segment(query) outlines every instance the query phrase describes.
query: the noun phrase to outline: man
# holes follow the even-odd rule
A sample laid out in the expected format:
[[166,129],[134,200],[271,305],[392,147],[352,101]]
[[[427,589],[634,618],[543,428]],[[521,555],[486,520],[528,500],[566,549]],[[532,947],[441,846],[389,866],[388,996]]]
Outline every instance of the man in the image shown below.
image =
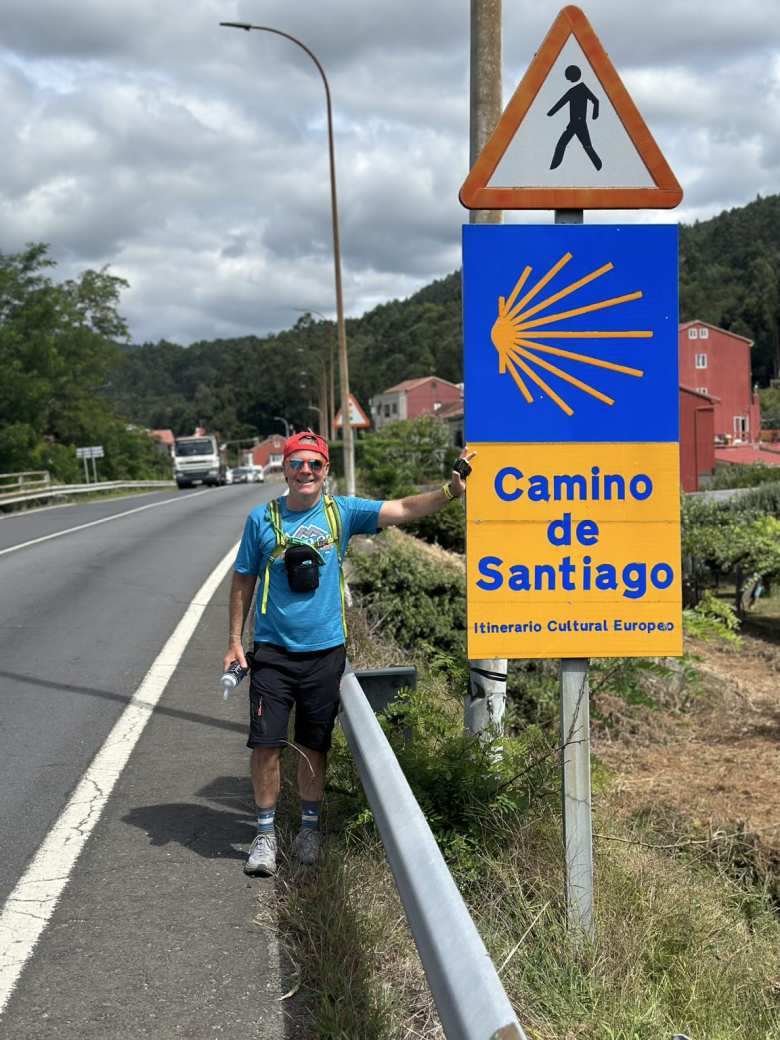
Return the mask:
[[[437,511],[466,492],[464,480],[456,470],[441,489],[386,502],[347,497],[324,498],[323,485],[329,471],[328,443],[310,430],[287,438],[284,449],[283,474],[289,489],[287,496],[255,508],[248,516],[236,561],[230,596],[228,649],[223,661],[226,669],[234,660],[247,667],[241,636],[257,579],[262,578],[257,597],[254,658],[250,686],[250,730],[247,746],[251,748],[251,773],[259,827],[244,868],[248,875],[269,876],[275,874],[277,848],[274,820],[280,785],[280,756],[287,739],[289,711],[295,704],[295,747],[298,752],[297,782],[301,805],[301,827],[293,846],[298,861],[309,866],[318,860],[320,845],[319,819],[325,779],[326,761],[339,702],[339,687],[347,656],[341,563],[350,537],[418,519]],[[464,450],[460,457],[467,461],[475,455]]]

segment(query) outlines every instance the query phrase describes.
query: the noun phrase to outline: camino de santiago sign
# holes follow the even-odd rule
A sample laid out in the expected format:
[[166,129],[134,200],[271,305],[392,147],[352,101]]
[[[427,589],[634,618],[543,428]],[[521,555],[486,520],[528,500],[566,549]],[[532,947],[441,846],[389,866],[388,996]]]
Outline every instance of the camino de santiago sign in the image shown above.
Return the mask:
[[478,453],[467,500],[468,655],[472,658],[544,658],[681,655],[682,651],[679,506],[677,323],[677,230],[675,225],[557,225],[470,225],[463,228],[463,265],[466,441]]

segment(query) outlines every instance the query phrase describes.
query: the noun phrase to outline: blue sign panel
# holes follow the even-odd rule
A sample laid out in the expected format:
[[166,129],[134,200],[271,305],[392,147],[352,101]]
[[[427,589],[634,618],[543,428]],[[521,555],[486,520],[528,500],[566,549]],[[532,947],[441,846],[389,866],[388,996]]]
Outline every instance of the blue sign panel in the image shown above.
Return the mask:
[[465,432],[467,442],[675,442],[679,437],[678,371],[677,232],[676,225],[470,225],[463,228],[463,290],[465,361]]

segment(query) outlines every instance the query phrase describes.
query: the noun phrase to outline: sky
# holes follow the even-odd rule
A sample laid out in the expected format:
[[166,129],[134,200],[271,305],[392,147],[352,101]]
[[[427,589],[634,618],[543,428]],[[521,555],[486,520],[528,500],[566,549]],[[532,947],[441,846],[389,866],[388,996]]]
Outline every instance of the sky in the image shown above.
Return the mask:
[[[0,10],[0,133],[5,143],[0,171],[0,253],[14,253],[33,240],[48,243],[60,278],[103,267],[130,282],[119,305],[135,342],[166,340],[181,343],[275,331],[292,326],[304,311],[333,318],[335,305],[325,94],[316,66],[298,46],[271,33],[219,28],[219,21],[246,21],[292,33],[314,51],[326,71],[332,95],[345,310],[354,317],[387,300],[401,298],[460,267],[460,227],[469,217],[457,199],[469,158],[469,0],[177,0],[3,0]],[[686,194],[677,210],[589,213],[586,222],[693,222],[780,190],[780,0],[653,0],[596,0],[582,7]],[[562,5],[539,0],[503,0],[503,97],[508,101]],[[507,212],[510,222],[551,222],[552,212]]]

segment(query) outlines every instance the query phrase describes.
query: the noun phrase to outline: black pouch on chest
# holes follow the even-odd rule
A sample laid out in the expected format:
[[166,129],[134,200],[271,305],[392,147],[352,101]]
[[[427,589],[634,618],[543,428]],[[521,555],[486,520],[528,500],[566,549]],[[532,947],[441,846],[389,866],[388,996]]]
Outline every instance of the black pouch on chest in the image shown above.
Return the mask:
[[308,592],[317,589],[319,585],[319,556],[311,547],[303,545],[292,545],[285,550],[284,561],[289,587],[293,592]]

